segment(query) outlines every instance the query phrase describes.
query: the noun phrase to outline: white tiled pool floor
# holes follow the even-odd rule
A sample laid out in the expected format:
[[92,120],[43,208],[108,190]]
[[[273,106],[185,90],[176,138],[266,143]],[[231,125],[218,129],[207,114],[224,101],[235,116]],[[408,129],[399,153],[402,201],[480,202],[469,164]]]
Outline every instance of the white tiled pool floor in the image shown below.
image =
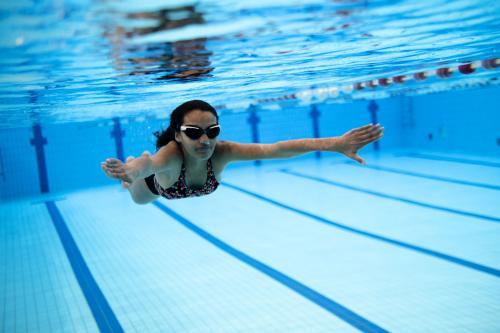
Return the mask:
[[472,163],[473,157],[405,156],[387,154],[367,157],[368,167],[361,167],[337,158],[306,159],[227,170],[219,190],[206,197],[169,201],[162,199],[153,204],[136,205],[118,185],[75,192],[56,199],[23,200],[0,204],[0,332],[371,332],[500,332],[500,163]]

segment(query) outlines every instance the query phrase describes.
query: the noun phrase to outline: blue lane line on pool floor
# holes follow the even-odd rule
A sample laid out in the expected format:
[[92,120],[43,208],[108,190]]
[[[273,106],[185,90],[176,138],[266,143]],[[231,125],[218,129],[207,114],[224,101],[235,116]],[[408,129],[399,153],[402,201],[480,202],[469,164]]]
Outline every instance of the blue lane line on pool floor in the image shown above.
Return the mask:
[[154,201],[153,204],[162,211],[170,216],[187,228],[213,245],[239,260],[250,266],[301,295],[344,321],[354,327],[364,332],[387,332],[386,330],[359,315],[347,308],[312,289],[277,270],[253,258],[231,246],[202,229],[158,201]]
[[359,235],[396,246],[415,251],[419,253],[431,256],[438,259],[442,259],[448,262],[460,265],[464,267],[468,268],[497,277],[500,277],[500,270],[479,264],[456,257],[418,246],[393,239],[358,229],[332,221],[305,211],[284,204],[272,199],[250,191],[228,183],[223,181],[222,185],[236,190],[254,197],[261,200],[310,218],[318,222],[331,226]]
[[95,280],[82,255],[66,224],[62,215],[56,205],[52,200],[45,203],[71,266],[100,331],[103,333],[120,333],[124,331],[110,306]]
[[466,159],[450,157],[433,155],[426,154],[420,153],[405,153],[407,154],[395,155],[396,156],[406,156],[418,158],[422,159],[435,160],[454,162],[459,163],[466,164],[470,164],[486,166],[498,168],[500,167],[500,163],[485,161]]
[[[484,188],[495,190],[500,190],[500,186],[492,185],[488,184],[471,182],[450,178],[443,177],[426,174],[414,172],[388,167],[372,165],[367,165],[361,166],[355,162],[348,161],[344,164],[347,164],[359,167],[366,168],[388,172],[406,175],[440,181],[475,187]],[[339,164],[335,163],[337,165]]]
[[476,218],[488,221],[496,222],[496,223],[500,222],[500,218],[492,216],[485,215],[464,211],[448,208],[446,207],[429,204],[422,202],[382,193],[334,181],[326,179],[320,177],[312,176],[297,172],[286,169],[280,169],[280,172],[298,177],[307,179],[335,186],[376,196],[392,200],[394,200],[414,205],[460,215]]

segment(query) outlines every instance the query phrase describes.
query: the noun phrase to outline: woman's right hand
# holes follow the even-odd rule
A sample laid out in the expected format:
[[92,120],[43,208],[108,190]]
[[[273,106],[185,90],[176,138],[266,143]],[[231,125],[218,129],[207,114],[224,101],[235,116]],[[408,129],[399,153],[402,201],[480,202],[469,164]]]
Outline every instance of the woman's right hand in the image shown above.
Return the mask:
[[[129,163],[136,158],[133,156],[128,156],[125,164],[121,162],[121,160],[113,158],[108,158],[105,162],[101,162],[101,167],[108,177],[121,180],[123,188],[129,188],[132,183],[137,179],[138,172],[134,170],[134,168]],[[151,156],[150,152],[146,150],[140,156]]]
[[[135,174],[138,174],[126,163],[124,164],[121,160],[114,158],[108,158],[105,162],[101,162],[101,167],[107,176],[111,178],[121,180],[125,187],[125,184],[129,185],[134,182],[136,177]],[[129,162],[129,159],[126,160]]]

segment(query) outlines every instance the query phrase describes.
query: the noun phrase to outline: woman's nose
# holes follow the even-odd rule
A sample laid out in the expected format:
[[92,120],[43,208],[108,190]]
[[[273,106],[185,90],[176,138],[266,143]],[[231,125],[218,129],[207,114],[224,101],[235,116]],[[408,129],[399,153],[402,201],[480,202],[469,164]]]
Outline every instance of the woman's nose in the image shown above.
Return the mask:
[[199,139],[202,144],[209,144],[209,140],[208,136],[204,133],[200,138],[201,139]]

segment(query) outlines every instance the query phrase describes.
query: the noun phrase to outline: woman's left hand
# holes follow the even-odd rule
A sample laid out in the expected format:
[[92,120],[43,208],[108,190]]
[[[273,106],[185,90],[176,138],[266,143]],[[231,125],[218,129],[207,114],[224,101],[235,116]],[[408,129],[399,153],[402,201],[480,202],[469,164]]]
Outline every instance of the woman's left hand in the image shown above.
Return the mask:
[[364,166],[365,161],[356,153],[361,149],[368,144],[378,140],[383,137],[383,132],[384,128],[379,124],[374,125],[370,124],[365,126],[353,129],[342,135],[339,139],[339,152],[358,162]]

